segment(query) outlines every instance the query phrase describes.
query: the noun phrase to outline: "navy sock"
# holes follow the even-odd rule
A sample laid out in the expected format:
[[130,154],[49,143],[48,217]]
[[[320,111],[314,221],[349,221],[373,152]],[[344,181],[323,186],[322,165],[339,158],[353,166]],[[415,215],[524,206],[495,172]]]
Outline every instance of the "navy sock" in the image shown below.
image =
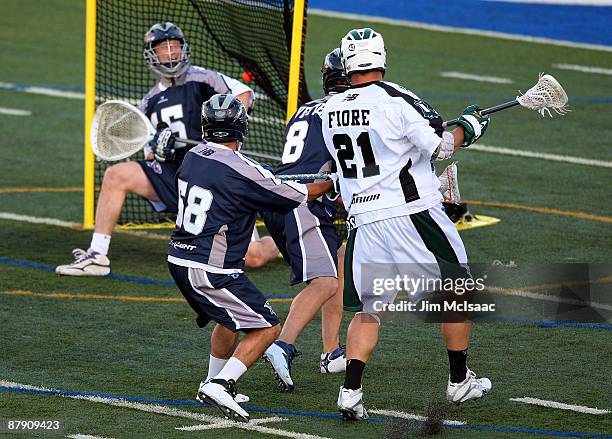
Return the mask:
[[450,371],[450,381],[453,383],[459,383],[465,380],[467,373],[467,348],[466,350],[458,351],[447,350],[448,352]]
[[349,359],[347,362],[344,385],[343,387],[346,389],[351,389],[355,390],[360,388],[361,386],[362,377],[365,366],[365,363],[357,359]]

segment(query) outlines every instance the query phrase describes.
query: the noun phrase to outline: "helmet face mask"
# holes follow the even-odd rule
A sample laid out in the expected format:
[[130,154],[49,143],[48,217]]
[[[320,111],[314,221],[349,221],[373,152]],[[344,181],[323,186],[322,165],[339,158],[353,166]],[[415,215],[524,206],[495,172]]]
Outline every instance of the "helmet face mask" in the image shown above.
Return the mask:
[[234,141],[238,142],[237,148],[239,150],[248,133],[248,117],[246,109],[240,100],[230,94],[218,94],[213,96],[202,105],[201,115],[202,133],[205,140],[217,143],[229,143]]
[[156,74],[161,77],[173,78],[182,75],[189,67],[189,63],[190,51],[188,43],[181,29],[170,22],[154,24],[145,35],[144,40],[144,50],[143,54],[148,67]]
[[378,71],[384,72],[386,68],[386,49],[382,35],[370,28],[365,28],[361,29],[354,29],[348,32],[341,42],[341,57],[344,68],[347,75],[355,72]]
[[323,86],[324,91],[326,95],[330,93],[340,93],[350,88],[350,83],[344,72],[344,67],[341,60],[340,49],[336,48],[331,52],[326,55],[321,69]]

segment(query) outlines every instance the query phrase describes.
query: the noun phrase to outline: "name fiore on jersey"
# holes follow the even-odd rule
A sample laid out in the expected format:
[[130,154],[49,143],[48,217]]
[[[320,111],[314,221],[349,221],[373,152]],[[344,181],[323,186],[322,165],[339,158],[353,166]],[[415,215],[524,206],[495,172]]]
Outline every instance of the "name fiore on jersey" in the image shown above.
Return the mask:
[[194,147],[188,152],[177,173],[178,201],[178,211],[175,228],[169,246],[168,261],[181,266],[200,268],[215,273],[237,273],[242,271],[245,257],[255,223],[257,210],[287,213],[307,201],[307,186],[298,183],[281,181],[255,161],[224,146],[209,142]]
[[[160,81],[143,98],[140,107],[141,111],[150,119],[153,126],[157,128],[158,122],[165,122],[177,137],[198,140],[202,139],[201,120],[201,110],[202,104],[216,94],[232,93],[236,95],[253,90],[238,81],[220,73],[192,65],[186,72],[173,80],[173,84],[170,88]],[[181,160],[190,147],[177,142],[176,146],[185,147],[177,150],[177,160]],[[145,156],[149,152],[145,150]]]
[[442,200],[438,191],[439,183],[431,163],[431,156],[440,143],[443,130],[441,117],[431,106],[406,89],[396,84],[382,81],[361,84],[330,98],[323,109],[323,136],[328,150],[336,162],[341,178],[340,184],[342,198],[349,215],[356,217],[356,225],[384,218],[414,213],[432,207]]

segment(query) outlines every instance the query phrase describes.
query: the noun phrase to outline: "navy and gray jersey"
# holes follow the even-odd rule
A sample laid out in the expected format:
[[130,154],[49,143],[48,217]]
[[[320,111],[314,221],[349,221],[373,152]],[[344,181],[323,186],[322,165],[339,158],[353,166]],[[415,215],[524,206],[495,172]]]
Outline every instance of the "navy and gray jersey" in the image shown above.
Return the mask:
[[[159,122],[165,122],[177,137],[198,140],[202,139],[201,120],[201,110],[202,104],[216,94],[229,93],[236,95],[252,90],[247,86],[218,72],[194,66],[192,66],[180,76],[173,79],[171,84],[160,82],[152,88],[143,98],[140,107],[141,111],[150,119],[155,128]],[[189,148],[189,147],[177,149],[177,161],[180,162]],[[185,146],[178,143],[177,146]]]
[[308,193],[306,186],[295,182],[282,182],[255,161],[224,146],[208,142],[194,147],[187,153],[177,174],[178,210],[176,225],[169,246],[168,261],[176,265],[201,269],[215,273],[238,273],[242,271],[245,257],[256,219],[256,212],[261,210],[287,213],[306,202]]
[[[325,104],[331,96],[326,96],[323,98],[306,103],[299,108],[288,123],[285,133],[286,141],[283,152],[281,165],[275,171],[275,175],[310,174],[332,171],[333,159],[326,147],[322,132],[322,122],[321,115]],[[321,201],[335,212],[336,204],[323,195]]]

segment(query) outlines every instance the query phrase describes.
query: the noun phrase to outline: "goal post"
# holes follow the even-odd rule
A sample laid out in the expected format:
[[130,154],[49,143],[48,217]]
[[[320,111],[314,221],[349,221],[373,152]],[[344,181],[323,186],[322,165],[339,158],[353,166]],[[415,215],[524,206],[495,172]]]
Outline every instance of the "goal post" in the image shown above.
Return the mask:
[[85,75],[85,103],[84,114],[85,118],[84,131],[84,171],[83,228],[90,229],[94,227],[95,163],[90,140],[90,132],[95,110],[95,71],[96,49],[96,0],[87,0],[86,8]]
[[[278,162],[283,152],[285,123],[301,104],[311,100],[304,80],[303,61],[306,21],[307,0],[147,0],[87,0],[86,27],[86,63],[84,197],[83,228],[93,228],[95,207],[105,169],[112,164],[98,161],[92,154],[89,142],[89,132],[96,106],[107,100],[118,99],[138,105],[141,99],[158,80],[149,72],[142,54],[143,35],[153,23],[170,21],[182,28],[190,44],[192,64],[223,73],[250,86],[256,92],[256,101],[249,123],[249,136],[244,148],[244,152],[264,161]],[[119,226],[156,227],[173,221],[173,214],[156,214],[146,201],[133,194],[128,194],[119,221]],[[137,160],[144,158],[140,152],[130,159]]]

